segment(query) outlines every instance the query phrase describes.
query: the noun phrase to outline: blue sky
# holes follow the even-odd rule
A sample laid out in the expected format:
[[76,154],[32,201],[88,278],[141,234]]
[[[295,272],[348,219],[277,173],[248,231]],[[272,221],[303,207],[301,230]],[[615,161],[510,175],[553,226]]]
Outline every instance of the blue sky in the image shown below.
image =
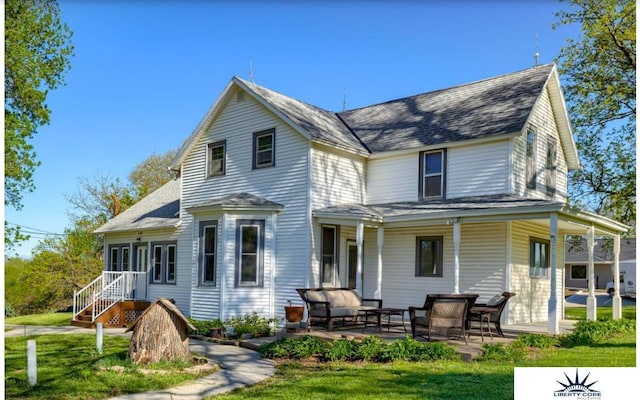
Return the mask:
[[[64,86],[50,93],[47,103],[52,110],[50,125],[40,128],[33,142],[42,165],[35,173],[36,191],[25,195],[23,210],[4,209],[6,221],[47,232],[60,233],[69,225],[67,196],[78,188],[78,178],[107,174],[125,179],[136,164],[154,152],[159,154],[180,147],[234,74],[248,80],[251,64],[255,83],[332,111],[341,111],[345,94],[347,108],[355,108],[533,67],[537,33],[541,63],[553,62],[568,37],[578,38],[578,26],[552,28],[556,12],[568,4],[550,0],[508,1],[303,1],[155,1],[59,0],[64,19],[74,32],[75,55]],[[38,240],[30,240],[17,249],[18,254],[27,257]]]

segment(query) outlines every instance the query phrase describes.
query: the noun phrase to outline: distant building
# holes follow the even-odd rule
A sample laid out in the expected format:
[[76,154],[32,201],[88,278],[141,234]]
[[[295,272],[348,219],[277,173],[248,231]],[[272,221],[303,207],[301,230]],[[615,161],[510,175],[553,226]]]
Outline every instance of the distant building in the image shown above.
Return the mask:
[[[586,239],[577,241],[567,240],[565,247],[565,287],[570,288],[588,288],[588,249]],[[612,268],[613,260],[612,245],[609,240],[596,239],[594,249],[594,261],[595,283],[596,289],[605,289],[607,282],[612,281],[613,277]],[[620,239],[620,253],[619,260],[622,261],[636,259],[636,238]]]

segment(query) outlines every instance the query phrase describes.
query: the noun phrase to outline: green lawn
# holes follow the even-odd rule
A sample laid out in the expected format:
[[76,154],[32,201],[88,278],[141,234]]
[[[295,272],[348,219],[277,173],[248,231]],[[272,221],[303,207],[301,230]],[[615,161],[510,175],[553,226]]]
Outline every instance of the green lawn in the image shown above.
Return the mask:
[[[157,390],[174,386],[197,377],[180,371],[184,365],[156,365],[149,368],[155,369],[169,369],[169,374],[143,374],[136,365],[126,361],[129,339],[115,336],[104,336],[103,353],[99,355],[95,349],[96,339],[94,334],[66,334],[64,335],[45,335],[29,337],[5,338],[5,397],[12,399],[99,399],[127,393],[133,393]],[[35,339],[37,347],[38,384],[31,388],[27,382],[26,339]],[[125,366],[125,372],[118,372],[107,368],[114,366]]]
[[[565,307],[565,319],[582,320],[586,320],[586,307]],[[636,306],[622,306],[622,314],[623,318],[630,319],[636,319]],[[612,307],[598,307],[596,313],[598,319],[602,317],[612,318]]]
[[58,312],[54,313],[40,314],[22,316],[9,318],[5,318],[5,324],[24,325],[53,326],[68,326],[71,324],[72,314],[71,312]]

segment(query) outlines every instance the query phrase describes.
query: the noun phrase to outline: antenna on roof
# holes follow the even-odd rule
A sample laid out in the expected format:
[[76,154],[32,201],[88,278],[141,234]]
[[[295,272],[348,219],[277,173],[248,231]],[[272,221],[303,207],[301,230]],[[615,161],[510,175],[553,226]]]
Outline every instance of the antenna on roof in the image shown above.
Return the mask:
[[343,97],[343,104],[342,111],[345,111],[346,109],[346,88],[344,88]]
[[251,83],[254,83],[253,72],[253,63],[252,59],[250,59],[250,63],[249,78]]
[[534,55],[534,58],[535,62],[534,67],[536,67],[539,65],[539,61],[540,53],[539,55],[538,37],[538,33],[536,33],[536,51]]

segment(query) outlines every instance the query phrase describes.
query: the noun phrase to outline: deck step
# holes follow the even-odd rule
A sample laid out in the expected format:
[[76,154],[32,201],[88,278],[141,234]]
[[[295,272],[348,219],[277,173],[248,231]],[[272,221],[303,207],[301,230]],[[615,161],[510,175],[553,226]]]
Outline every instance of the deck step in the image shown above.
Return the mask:
[[94,324],[90,321],[84,321],[76,320],[72,320],[71,323],[72,326],[75,326],[85,328],[94,328]]

